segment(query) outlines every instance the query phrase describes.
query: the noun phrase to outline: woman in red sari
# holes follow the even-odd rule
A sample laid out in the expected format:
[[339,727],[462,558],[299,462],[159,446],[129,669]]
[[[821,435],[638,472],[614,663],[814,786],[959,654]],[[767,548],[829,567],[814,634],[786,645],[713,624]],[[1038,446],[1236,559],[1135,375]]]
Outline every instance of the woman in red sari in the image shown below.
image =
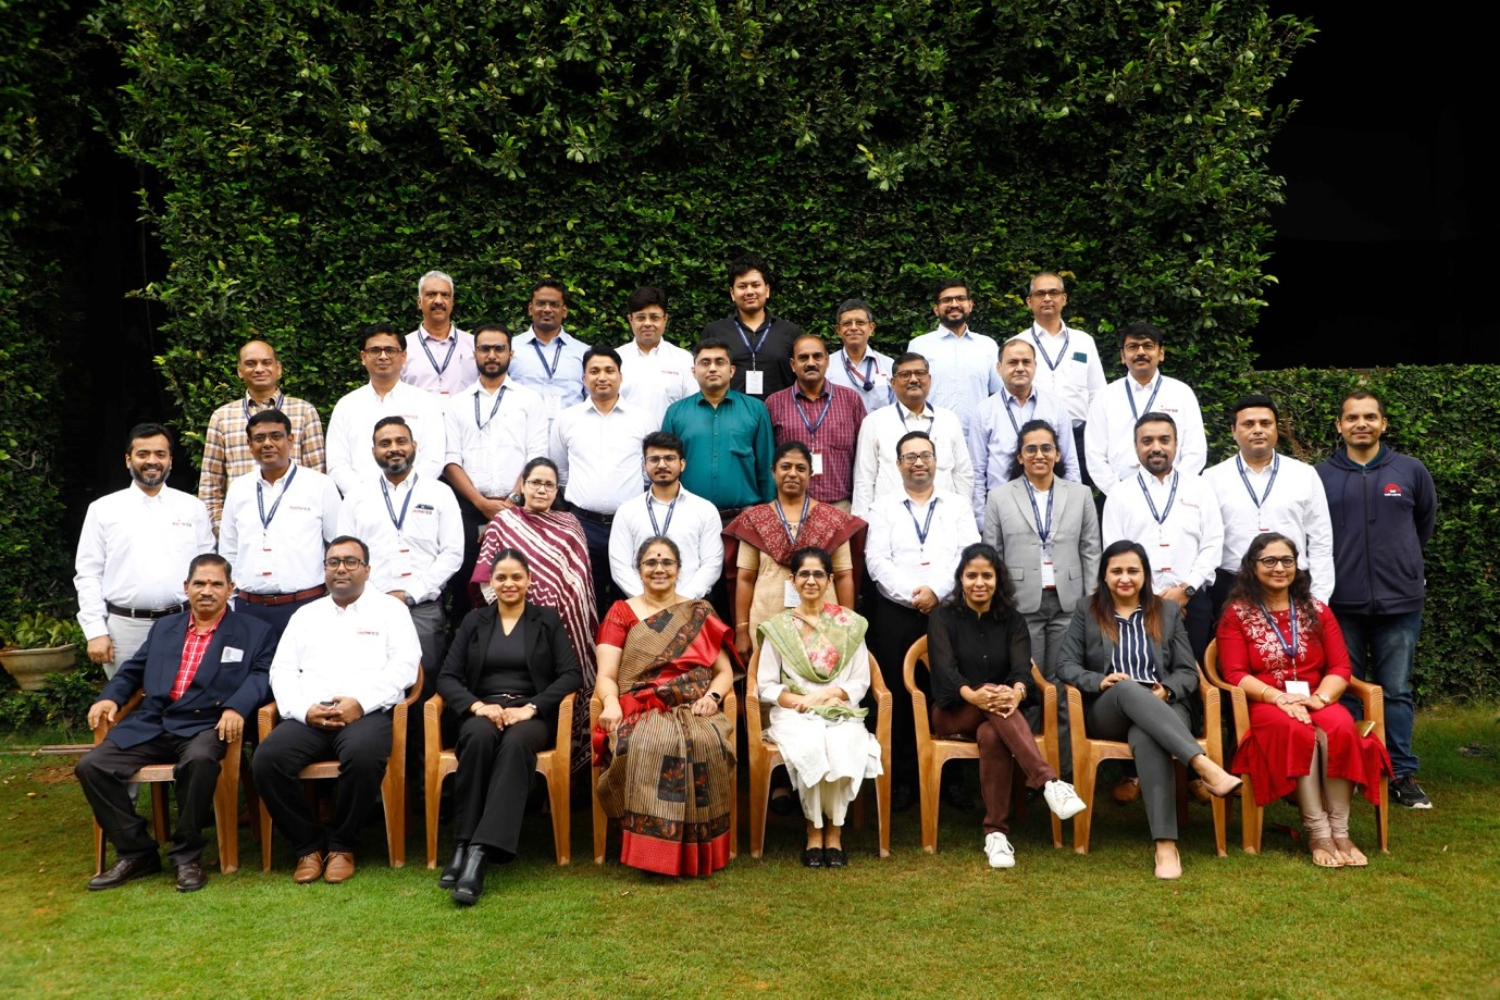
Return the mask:
[[685,599],[675,591],[681,560],[676,544],[659,535],[644,542],[636,556],[644,593],[611,606],[599,630],[597,691],[603,706],[593,735],[595,758],[603,768],[597,790],[605,813],[619,821],[623,832],[622,863],[664,875],[709,875],[729,861],[730,807],[735,790],[735,756],[730,724],[720,709],[733,684],[729,647],[733,635],[705,601]]
[[1257,535],[1244,556],[1217,630],[1219,665],[1225,681],[1244,690],[1250,702],[1250,731],[1235,756],[1233,772],[1250,775],[1257,803],[1264,806],[1295,791],[1314,863],[1321,867],[1366,866],[1367,858],[1349,839],[1348,822],[1354,787],[1363,785],[1365,797],[1378,805],[1378,779],[1391,773],[1391,763],[1383,743],[1372,735],[1361,737],[1348,710],[1339,703],[1351,676],[1349,657],[1337,620],[1327,606],[1311,597],[1309,575],[1297,569],[1297,546],[1283,535],[1269,532]]

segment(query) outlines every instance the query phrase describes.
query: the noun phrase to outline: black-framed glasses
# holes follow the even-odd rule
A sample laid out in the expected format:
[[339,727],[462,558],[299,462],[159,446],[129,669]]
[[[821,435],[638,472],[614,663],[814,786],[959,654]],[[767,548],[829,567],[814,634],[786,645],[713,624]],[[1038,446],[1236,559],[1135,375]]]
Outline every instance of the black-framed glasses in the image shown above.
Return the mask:
[[898,381],[920,381],[929,377],[930,373],[927,369],[917,370],[898,371],[893,376],[893,380]]
[[266,432],[250,435],[249,439],[252,444],[262,444],[268,442],[281,443],[288,439],[288,434],[283,431],[276,431],[274,432]]
[[363,353],[380,357],[393,357],[406,352],[403,347],[397,347],[384,346],[380,347],[373,347],[361,349]]
[[821,569],[803,569],[796,572],[796,579],[801,580],[809,579],[812,580],[819,580],[826,579],[828,575],[827,572]]
[[348,556],[344,557],[328,557],[324,560],[324,564],[327,569],[336,570],[341,567],[349,569],[354,569],[366,564],[360,557]]
[[484,345],[477,345],[474,349],[476,355],[487,354],[501,354],[508,353],[510,349],[509,345],[499,344],[488,344]]
[[557,483],[553,482],[532,479],[524,481],[524,485],[532,488],[538,491],[555,491],[558,487]]
[[1022,453],[1029,456],[1038,454],[1046,456],[1054,453],[1059,450],[1056,446],[1050,443],[1025,445],[1022,449]]
[[930,462],[934,459],[935,454],[932,450],[917,452],[910,452],[902,454],[898,457],[901,461],[909,463],[919,461]]
[[1028,295],[1028,298],[1054,298],[1066,295],[1065,289],[1060,288],[1049,288],[1045,289],[1032,289]]
[[669,569],[678,566],[678,561],[672,558],[657,558],[644,560],[641,565],[648,569],[665,568]]
[[1284,556],[1266,556],[1260,557],[1255,561],[1262,567],[1269,570],[1280,567],[1289,569],[1295,567],[1296,561],[1296,557],[1289,555]]

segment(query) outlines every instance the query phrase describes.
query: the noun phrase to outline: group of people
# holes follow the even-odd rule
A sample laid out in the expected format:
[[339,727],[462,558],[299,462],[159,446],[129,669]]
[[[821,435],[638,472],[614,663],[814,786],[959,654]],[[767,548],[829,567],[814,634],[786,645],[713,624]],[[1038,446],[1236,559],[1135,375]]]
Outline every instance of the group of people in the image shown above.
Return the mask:
[[[1268,396],[1245,396],[1233,409],[1234,456],[1208,470],[1203,420],[1191,388],[1162,374],[1162,332],[1141,322],[1119,332],[1124,378],[1107,383],[1093,338],[1063,321],[1068,296],[1057,273],[1036,274],[1026,292],[1034,324],[1002,344],[969,328],[973,303],[962,280],[934,289],[935,327],[892,360],[869,347],[874,312],[854,298],[835,313],[838,350],[768,310],[772,287],[765,262],[745,257],[728,268],[732,315],[707,325],[691,352],[667,342],[667,295],[643,286],[625,304],[633,340],[619,348],[586,345],[567,329],[567,289],[551,278],[533,287],[524,334],[496,322],[458,329],[453,279],[434,270],[417,281],[418,329],[371,324],[358,337],[368,383],[337,401],[325,433],[316,407],[281,392],[281,365],[269,344],[251,340],[238,353],[245,393],[210,418],[197,498],[166,487],[173,441],[161,424],[133,428],[125,461],[132,484],[91,504],[78,547],[76,585],[89,654],[112,677],[90,719],[110,721],[138,687],[147,697],[79,767],[80,779],[120,860],[90,886],[107,889],[161,867],[121,783],[147,757],[183,760],[179,780],[198,789],[173,836],[179,889],[202,886],[201,833],[218,755],[270,698],[282,719],[255,751],[249,775],[298,857],[296,881],[344,881],[391,748],[391,709],[404,698],[442,694],[459,759],[454,855],[439,881],[461,905],[479,898],[487,864],[513,857],[529,778],[567,693],[575,699],[575,766],[601,765],[598,796],[623,829],[625,862],[667,874],[705,874],[726,863],[735,756],[722,708],[738,673],[750,670],[788,768],[772,807],[806,817],[808,866],[844,866],[840,832],[849,801],[882,764],[861,705],[876,663],[893,695],[893,807],[909,808],[916,788],[915,724],[900,671],[913,642],[928,637],[934,731],[979,742],[986,856],[996,868],[1015,864],[1006,823],[1016,771],[1062,817],[1080,811],[1067,753],[1054,766],[1037,753],[1031,666],[1084,692],[1089,732],[1130,741],[1163,878],[1180,873],[1169,787],[1175,757],[1220,796],[1239,787],[1191,738],[1188,703],[1216,626],[1222,672],[1258,704],[1232,771],[1251,774],[1259,801],[1297,792],[1318,864],[1363,864],[1346,830],[1350,790],[1391,773],[1394,802],[1430,807],[1415,779],[1410,676],[1422,609],[1422,548],[1435,526],[1434,484],[1421,463],[1381,445],[1386,415],[1371,393],[1351,392],[1337,422],[1345,447],[1316,469],[1276,452],[1278,411]],[[1388,750],[1360,735],[1339,697],[1351,675],[1385,688]],[[310,814],[295,777],[305,763],[331,757],[342,767],[331,823]],[[420,738],[398,766],[420,773]],[[952,781],[943,796],[960,805],[968,794]],[[1105,492],[1102,520],[1089,483]]]

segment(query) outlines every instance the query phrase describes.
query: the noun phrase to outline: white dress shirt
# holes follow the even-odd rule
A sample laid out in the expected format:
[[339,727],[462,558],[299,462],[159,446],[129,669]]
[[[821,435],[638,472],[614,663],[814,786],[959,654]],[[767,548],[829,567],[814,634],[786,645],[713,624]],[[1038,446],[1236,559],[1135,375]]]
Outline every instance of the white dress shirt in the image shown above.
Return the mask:
[[1312,596],[1327,604],[1335,585],[1332,528],[1325,491],[1320,477],[1310,465],[1279,454],[1260,472],[1256,472],[1237,455],[1208,469],[1202,476],[1210,485],[1218,502],[1224,527],[1223,549],[1219,567],[1232,575],[1237,572],[1244,555],[1255,535],[1267,531],[1282,533],[1297,543],[1300,568],[1311,574]]
[[1011,480],[1010,470],[1017,449],[1019,429],[1032,419],[1048,421],[1056,434],[1060,457],[1057,471],[1067,480],[1081,482],[1078,458],[1074,453],[1074,443],[1069,412],[1058,396],[1048,392],[1039,392],[1034,387],[1025,403],[1018,402],[1008,389],[1002,390],[981,403],[969,426],[968,441],[974,470],[973,501],[976,517],[981,524],[988,491]]
[[830,357],[826,378],[830,383],[852,389],[859,394],[865,405],[868,414],[895,402],[891,388],[892,360],[884,355],[867,347],[864,358],[858,365],[848,362],[846,351],[841,348]]
[[1177,451],[1174,467],[1188,476],[1199,476],[1206,465],[1207,447],[1200,407],[1193,390],[1184,383],[1157,373],[1157,377],[1143,386],[1129,375],[1110,384],[1093,401],[1085,431],[1085,461],[1094,484],[1108,496],[1118,481],[1130,480],[1139,467],[1135,444],[1135,424],[1139,416],[1154,411],[1171,415],[1176,423]]
[[626,501],[641,494],[646,482],[642,469],[642,442],[645,436],[659,429],[660,423],[645,409],[618,400],[608,413],[599,412],[593,400],[566,408],[552,423],[550,455],[558,467],[560,486],[570,504],[598,514],[613,514]]
[[[872,503],[867,519],[869,526],[865,550],[866,568],[883,596],[895,603],[911,607],[914,591],[923,586],[929,587],[940,601],[953,591],[955,573],[962,550],[980,539],[967,496],[935,491],[927,504],[911,500],[904,489]],[[919,539],[919,530],[928,524],[929,507],[935,505],[925,543]]]
[[462,392],[449,398],[445,411],[446,464],[459,465],[482,496],[496,498],[510,495],[526,463],[533,458],[548,456],[548,423],[542,398],[539,394],[507,377],[496,392],[490,392],[477,380]]
[[927,360],[933,378],[927,402],[952,410],[958,418],[966,433],[973,413],[981,402],[1004,386],[996,368],[1000,351],[994,339],[969,329],[959,337],[943,325],[910,341],[908,350],[920,354]]
[[343,396],[334,407],[327,431],[327,470],[343,495],[382,473],[372,451],[375,423],[385,416],[400,416],[406,421],[417,447],[416,470],[435,480],[442,473],[446,457],[445,429],[442,405],[438,397],[414,386],[398,381],[382,399],[369,383]]
[[1224,530],[1217,499],[1210,484],[1199,476],[1173,471],[1162,481],[1144,470],[1117,484],[1105,503],[1101,535],[1105,547],[1122,538],[1136,541],[1146,549],[1151,565],[1153,590],[1158,595],[1179,584],[1201,589],[1213,582],[1223,547]]
[[896,445],[907,432],[920,430],[927,433],[932,441],[937,463],[934,485],[939,492],[968,496],[972,491],[974,475],[967,442],[958,418],[951,410],[926,404],[921,415],[912,411],[901,401],[897,401],[870,414],[862,424],[856,450],[851,509],[852,515],[864,518],[874,500],[903,491],[902,481],[896,455]]
[[1088,334],[1063,324],[1057,334],[1051,334],[1034,323],[1030,329],[1013,338],[1031,343],[1037,354],[1034,387],[1051,392],[1063,400],[1075,425],[1086,422],[1094,398],[1105,389],[1107,382],[1094,339]]
[[543,398],[546,414],[550,424],[566,408],[588,399],[583,383],[583,359],[589,346],[562,328],[550,343],[542,343],[530,326],[527,331],[513,340],[512,356],[508,372],[509,379],[533,389]]
[[198,497],[163,485],[153,497],[133,482],[127,487],[93,501],[87,510],[76,553],[74,582],[79,604],[78,622],[87,640],[107,635],[107,603],[134,610],[155,610],[181,604],[187,599],[183,588],[192,558],[215,549],[206,507]]
[[724,551],[721,535],[722,522],[713,504],[680,487],[677,496],[671,503],[660,502],[649,490],[622,503],[615,513],[610,532],[609,555],[611,574],[616,585],[627,596],[637,596],[644,590],[636,565],[636,556],[640,545],[648,538],[660,534],[671,538],[682,552],[677,591],[685,597],[696,599],[705,597],[723,573]]
[[461,391],[478,379],[478,373],[475,359],[474,336],[451,325],[449,337],[439,340],[420,327],[406,336],[406,358],[400,378],[402,382],[412,385],[441,397],[448,397]]
[[393,708],[416,679],[421,652],[416,630],[404,603],[367,585],[361,597],[342,609],[328,596],[299,608],[292,616],[280,640],[270,671],[271,690],[282,718],[305,722],[308,710],[321,701],[339,697],[354,697],[366,714]]
[[341,497],[332,479],[318,471],[294,464],[274,483],[267,483],[260,469],[232,480],[225,497],[218,552],[231,562],[237,588],[240,592],[271,595],[296,593],[325,583],[323,560],[325,544],[337,536]]
[[622,382],[619,398],[652,414],[659,427],[667,409],[672,403],[698,392],[699,388],[693,374],[694,361],[690,352],[664,340],[650,351],[643,351],[634,340],[616,349],[621,358]]
[[418,604],[439,598],[448,580],[461,568],[464,544],[460,509],[451,488],[434,478],[412,471],[401,484],[392,486],[384,475],[375,475],[345,496],[339,519],[338,534],[359,537],[370,549],[370,587],[383,593],[403,591]]

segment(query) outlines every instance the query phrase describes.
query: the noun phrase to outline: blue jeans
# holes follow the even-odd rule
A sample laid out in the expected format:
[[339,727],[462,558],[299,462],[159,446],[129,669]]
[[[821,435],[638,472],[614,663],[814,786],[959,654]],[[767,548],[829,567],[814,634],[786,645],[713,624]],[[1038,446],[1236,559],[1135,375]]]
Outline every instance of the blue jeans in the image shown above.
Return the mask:
[[[1396,778],[1414,775],[1420,764],[1412,749],[1414,706],[1411,679],[1422,621],[1422,611],[1403,614],[1382,615],[1335,612],[1346,642],[1353,672],[1356,678],[1377,684],[1383,689],[1387,746]],[[1347,694],[1343,702],[1357,720],[1362,717],[1361,706]]]

